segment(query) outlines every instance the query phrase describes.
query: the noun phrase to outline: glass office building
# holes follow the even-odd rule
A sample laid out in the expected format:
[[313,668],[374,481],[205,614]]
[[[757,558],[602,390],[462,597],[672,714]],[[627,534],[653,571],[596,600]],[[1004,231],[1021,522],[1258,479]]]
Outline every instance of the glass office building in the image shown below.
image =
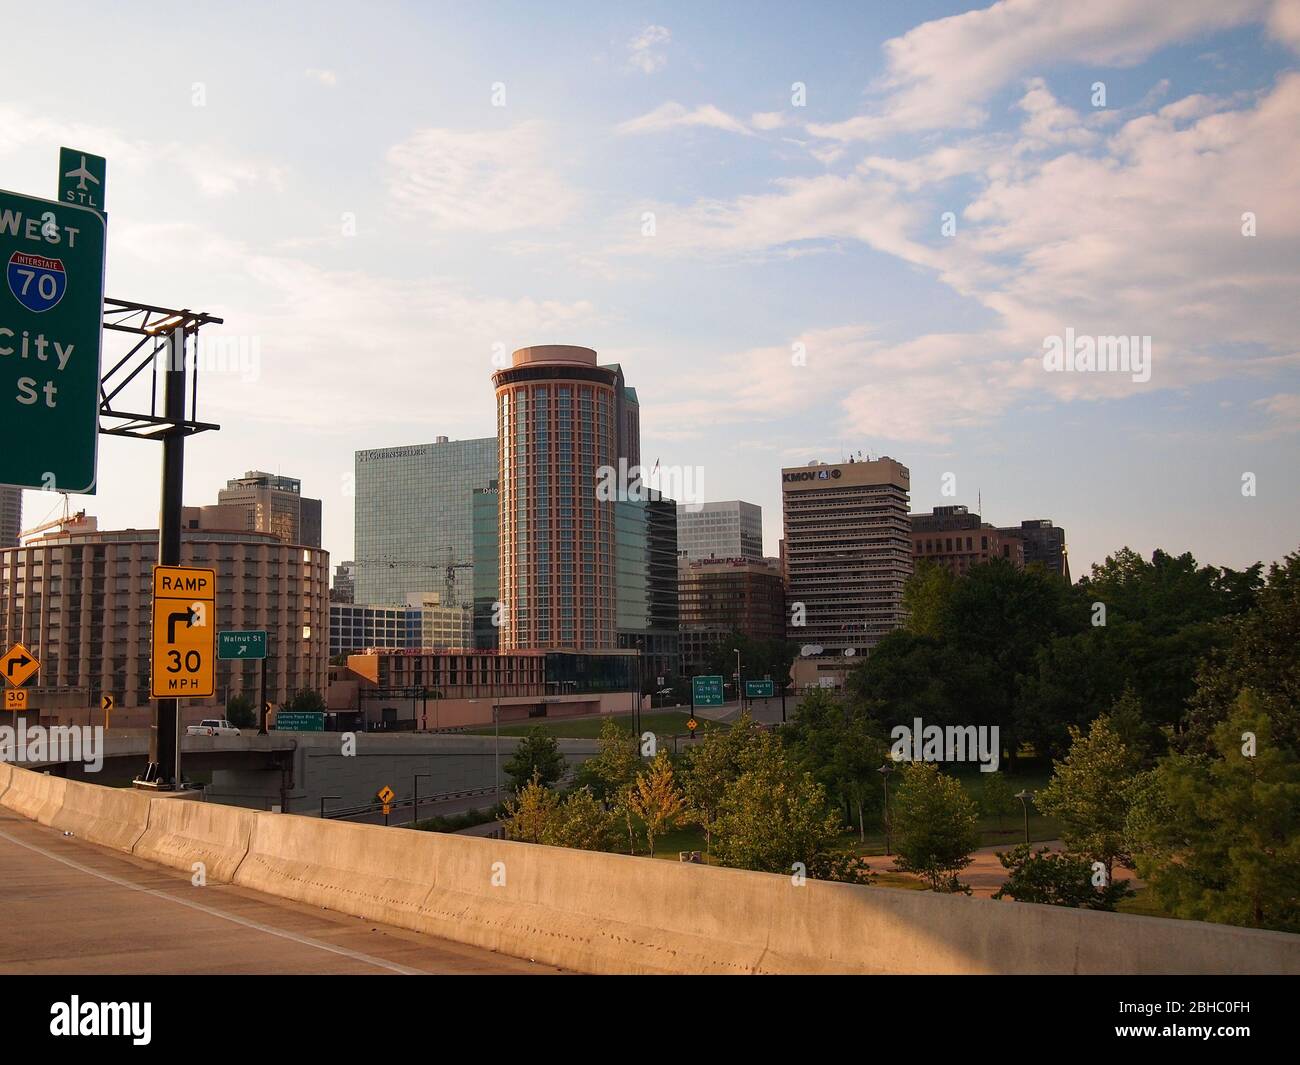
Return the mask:
[[739,500],[732,500],[695,505],[679,504],[677,510],[679,552],[685,563],[707,559],[747,559],[758,561],[763,558],[762,530],[762,512],[759,506]]
[[[355,452],[355,602],[361,604],[401,604],[413,595],[438,594],[443,605],[470,605],[474,596],[473,561],[473,492],[488,487],[497,477],[497,440],[493,437],[454,441],[439,436],[433,443]],[[449,569],[454,603],[445,602]]]
[[672,500],[655,498],[642,501],[615,502],[616,612],[618,646],[640,651],[643,661],[643,691],[656,685],[658,676],[669,678],[677,674],[680,663],[677,556],[677,504]]
[[473,647],[482,650],[496,650],[499,644],[499,626],[492,624],[499,596],[499,564],[498,505],[499,495],[495,478],[489,488],[475,490],[473,494]]

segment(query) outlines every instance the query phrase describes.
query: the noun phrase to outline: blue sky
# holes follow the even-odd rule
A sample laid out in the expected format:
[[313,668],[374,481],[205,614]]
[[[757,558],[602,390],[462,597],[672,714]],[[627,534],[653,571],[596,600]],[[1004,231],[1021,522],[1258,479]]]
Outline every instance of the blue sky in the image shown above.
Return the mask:
[[[194,5],[180,19],[165,6],[67,4],[6,14],[7,71],[0,99],[0,187],[52,196],[61,143],[108,157],[109,295],[158,304],[201,307],[226,318],[220,334],[258,354],[256,371],[205,374],[201,415],[224,426],[188,445],[186,502],[210,502],[226,479],[258,467],[296,476],[324,502],[325,545],[337,560],[351,557],[353,450],[493,433],[492,355],[533,343],[578,343],[622,364],[643,400],[643,455],[666,465],[702,467],[705,496],[761,503],[769,552],[779,536],[779,467],[861,451],[890,454],[911,467],[914,510],[982,498],[987,521],[1050,517],[1066,528],[1075,575],[1120,546],[1193,551],[1201,560],[1237,566],[1295,549],[1300,527],[1300,344],[1296,339],[1300,233],[1300,4],[1293,0],[1182,0],[1177,4],[1011,0],[985,7],[941,3],[444,5]],[[159,447],[103,437],[99,497],[79,500],[109,527],[156,525]],[[1070,327],[1078,334],[1151,336],[1151,376],[1045,372],[1042,342]],[[26,522],[43,519],[56,501],[28,492]],[[940,495],[945,473],[956,475],[956,497]],[[1242,496],[1244,473],[1256,474],[1257,494]]]

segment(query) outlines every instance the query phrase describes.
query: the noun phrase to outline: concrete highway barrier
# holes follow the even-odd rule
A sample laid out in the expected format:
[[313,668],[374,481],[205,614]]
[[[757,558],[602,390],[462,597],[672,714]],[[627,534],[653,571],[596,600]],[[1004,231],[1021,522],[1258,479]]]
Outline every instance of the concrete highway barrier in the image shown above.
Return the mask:
[[2,800],[5,792],[8,788],[10,784],[12,776],[12,766],[8,763],[0,762],[0,800]]
[[134,846],[133,853],[148,860],[190,873],[196,862],[203,862],[208,880],[231,883],[240,864],[247,854],[255,816],[254,811],[185,799],[156,799],[150,799],[151,807],[147,828]]
[[49,824],[65,817],[95,830],[108,844],[187,872],[200,859],[213,877],[277,896],[555,965],[595,973],[1062,973],[1117,974],[1300,973],[1300,936],[1219,925],[815,881],[799,884],[787,876],[269,813],[167,798],[148,798],[147,827],[132,841],[140,809],[114,789],[77,785],[12,767],[0,803]]
[[35,772],[12,766],[10,785],[0,802],[9,809],[41,824],[50,825],[54,817],[62,807],[67,783],[64,778]]
[[46,823],[59,830],[70,832],[77,837],[118,850],[131,851],[145,831],[150,815],[151,798],[148,794],[130,789],[112,788],[66,780],[63,784],[63,795],[60,807]]

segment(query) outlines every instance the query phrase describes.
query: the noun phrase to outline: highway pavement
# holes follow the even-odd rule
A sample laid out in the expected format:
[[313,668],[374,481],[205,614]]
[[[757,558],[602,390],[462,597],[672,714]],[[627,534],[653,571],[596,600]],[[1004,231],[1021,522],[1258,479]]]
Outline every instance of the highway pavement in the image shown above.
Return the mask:
[[555,968],[226,885],[192,886],[190,876],[67,836],[0,808],[0,974],[511,974],[554,974]]

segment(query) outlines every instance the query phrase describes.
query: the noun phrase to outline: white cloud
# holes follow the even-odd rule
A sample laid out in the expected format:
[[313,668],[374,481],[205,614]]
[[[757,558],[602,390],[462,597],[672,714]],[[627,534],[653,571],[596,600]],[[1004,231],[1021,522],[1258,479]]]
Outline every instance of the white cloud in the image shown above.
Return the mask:
[[[962,142],[911,159],[867,158],[852,175],[779,180],[771,192],[657,209],[658,234],[635,245],[645,253],[751,257],[819,243],[859,241],[925,270],[993,315],[993,325],[972,333],[929,333],[860,351],[856,380],[829,381],[828,390],[841,395],[845,431],[944,443],[956,429],[987,425],[1008,409],[1050,397],[1063,401],[1122,398],[1246,375],[1265,380],[1296,371],[1294,297],[1300,283],[1300,72],[1234,107],[1199,95],[1172,102],[1155,113],[1133,117],[1104,139],[1032,80],[1020,104],[1026,116],[1020,132]],[[1139,384],[1128,374],[1046,373],[1042,366],[1043,340],[1068,328],[1083,336],[1151,336],[1153,353],[1151,382]],[[963,210],[937,182],[959,174],[978,184]],[[939,214],[950,207],[961,215],[955,237],[939,237]],[[1255,213],[1258,236],[1242,235],[1242,213]],[[1292,409],[1281,399],[1268,411],[1279,416]]]
[[751,115],[750,124],[754,129],[768,131],[780,128],[788,123],[788,117],[782,112],[758,112]]
[[741,196],[733,202],[706,200],[681,208],[666,204],[652,206],[656,216],[656,236],[633,239],[617,249],[625,253],[742,256],[760,253],[805,241],[857,240],[914,262],[934,262],[932,252],[906,235],[919,221],[917,205],[902,200],[890,184],[856,175],[844,177],[828,174],[811,178],[781,179],[775,182],[776,192]]
[[615,127],[619,134],[637,134],[663,132],[677,127],[706,127],[746,135],[753,135],[744,123],[708,103],[689,110],[680,103],[669,101],[648,113],[621,123]]
[[1269,14],[1268,27],[1272,36],[1300,54],[1300,0],[1276,0]]
[[125,136],[116,129],[47,117],[18,106],[0,103],[0,157],[21,155],[32,149],[47,150],[50,145],[70,145],[107,157],[115,174],[120,167],[133,174],[147,175],[163,171],[184,175],[202,195],[211,198],[226,197],[253,186],[264,185],[277,190],[283,188],[288,172],[282,165],[235,154],[220,146],[202,143],[184,144],[177,141],[153,141]]
[[[210,334],[256,337],[262,363],[260,377],[253,385],[232,374],[206,374],[202,387],[205,408],[218,420],[236,412],[241,424],[262,420],[333,432],[405,422],[459,420],[465,396],[482,396],[484,419],[490,419],[493,345],[501,343],[507,351],[542,337],[590,336],[599,319],[591,302],[483,297],[452,278],[432,276],[404,278],[351,269],[330,269],[295,257],[266,254],[261,248],[191,225],[128,225],[118,222],[113,237],[115,269],[122,278],[155,278],[149,294],[166,306],[174,293],[221,293],[220,302],[204,308],[227,321]],[[248,390],[256,388],[256,403],[249,403]]]
[[451,231],[500,232],[557,224],[568,217],[579,199],[550,164],[542,123],[531,120],[502,131],[462,131],[437,129],[421,129],[390,149],[387,155],[389,190],[397,203],[414,214],[424,216],[436,229]]
[[628,61],[631,67],[647,74],[655,73],[667,64],[667,56],[660,47],[671,42],[671,34],[668,28],[650,23],[637,33],[628,43]]
[[1255,402],[1253,406],[1263,411],[1272,423],[1253,436],[1254,439],[1265,439],[1282,435],[1300,433],[1300,394],[1292,393],[1278,393]]
[[310,68],[305,71],[305,76],[313,80],[326,87],[336,87],[338,79],[336,72],[328,69],[318,69]]
[[[1135,3],[1131,0],[1001,0],[986,8],[927,22],[884,44],[887,72],[873,89],[880,99],[868,113],[844,121],[809,125],[810,133],[839,140],[870,139],[896,132],[976,126],[986,118],[984,106],[991,95],[1011,80],[1064,63],[1121,68],[1137,63],[1164,46],[1266,17],[1270,0],[1180,0],[1176,3]],[[1273,10],[1272,31],[1286,40],[1295,27],[1290,13]]]

